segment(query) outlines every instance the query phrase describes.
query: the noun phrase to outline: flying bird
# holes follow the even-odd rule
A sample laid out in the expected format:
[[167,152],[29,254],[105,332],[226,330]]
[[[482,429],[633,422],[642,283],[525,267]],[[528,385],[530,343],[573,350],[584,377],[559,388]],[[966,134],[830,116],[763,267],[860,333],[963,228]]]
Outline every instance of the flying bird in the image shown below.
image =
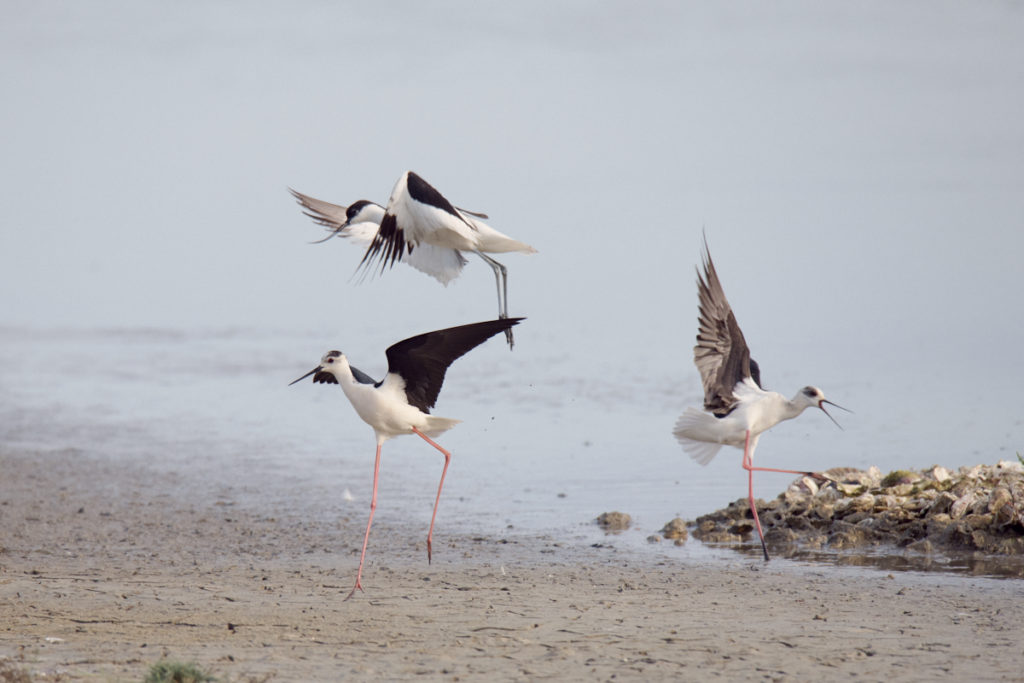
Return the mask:
[[444,329],[415,336],[392,345],[386,351],[388,370],[383,380],[377,381],[348,363],[347,357],[338,350],[328,352],[317,367],[291,383],[296,383],[312,375],[315,383],[339,384],[360,418],[374,429],[377,443],[371,503],[355,585],[346,599],[362,588],[361,579],[370,531],[376,506],[382,446],[387,439],[406,434],[417,434],[443,454],[445,461],[437,491],[427,539],[428,564],[432,555],[432,537],[441,491],[452,454],[432,439],[455,426],[459,420],[430,415],[442,386],[446,371],[455,360],[493,336],[519,323],[524,318],[506,318]]
[[[364,247],[368,247],[372,242],[385,215],[385,207],[364,198],[346,206],[329,203],[290,189],[291,193],[304,208],[304,215],[308,216],[328,230],[328,236],[313,243],[322,243],[334,237],[347,238]],[[406,253],[403,262],[437,279],[441,284],[446,285],[458,276],[467,261],[458,250],[438,247],[423,242],[416,250]],[[459,209],[463,214],[487,219],[486,215]]]
[[[338,235],[369,243],[359,267],[367,273],[378,263],[380,272],[401,260],[446,284],[459,275],[466,262],[463,252],[475,253],[491,267],[495,275],[500,318],[508,318],[507,268],[487,254],[514,252],[535,253],[536,249],[496,230],[482,221],[487,215],[456,208],[437,190],[414,172],[408,171],[397,181],[386,207],[363,199],[344,208],[291,191],[309,216],[333,232],[329,236]],[[510,347],[515,343],[510,328],[505,334]]]
[[753,497],[753,470],[800,474],[823,480],[830,479],[820,473],[753,467],[753,455],[761,434],[781,422],[798,416],[809,407],[818,407],[838,426],[838,422],[825,410],[824,403],[847,410],[826,399],[821,389],[806,385],[791,400],[776,392],[762,389],[759,365],[751,358],[749,349],[721,285],[705,241],[703,258],[704,272],[698,271],[699,310],[697,344],[694,348],[694,361],[701,376],[705,395],[703,410],[689,406],[675,424],[674,434],[686,452],[701,465],[707,465],[724,444],[743,449],[742,467],[748,471],[748,500],[767,562],[769,555]]

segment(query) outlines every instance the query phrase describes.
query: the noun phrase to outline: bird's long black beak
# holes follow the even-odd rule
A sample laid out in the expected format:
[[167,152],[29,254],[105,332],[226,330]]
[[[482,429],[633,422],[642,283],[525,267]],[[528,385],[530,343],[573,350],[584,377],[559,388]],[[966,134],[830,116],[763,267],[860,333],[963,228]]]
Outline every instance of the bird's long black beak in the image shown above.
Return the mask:
[[829,401],[825,399],[821,399],[819,403],[818,407],[832,420],[834,424],[842,430],[842,426],[838,423],[832,415],[828,413],[823,404],[828,404],[835,407],[848,412],[853,412],[833,402]]
[[325,238],[315,241],[309,243],[311,244],[317,244],[325,242],[332,238],[340,235],[348,225],[348,223],[346,223],[338,228],[329,228],[330,232]]
[[290,383],[289,382],[289,386],[293,385],[312,375],[321,370],[322,370],[322,366],[318,366],[299,378]]

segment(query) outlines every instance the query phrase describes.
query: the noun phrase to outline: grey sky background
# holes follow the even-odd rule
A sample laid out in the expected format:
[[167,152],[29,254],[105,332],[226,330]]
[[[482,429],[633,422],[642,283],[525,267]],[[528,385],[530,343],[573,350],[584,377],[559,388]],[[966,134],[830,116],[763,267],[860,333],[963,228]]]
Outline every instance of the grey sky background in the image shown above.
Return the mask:
[[[492,272],[475,259],[448,289],[403,265],[361,285],[352,280],[361,250],[339,240],[311,247],[321,234],[290,199],[287,186],[341,204],[365,197],[384,203],[401,171],[415,169],[457,205],[489,213],[493,226],[537,247],[538,255],[508,255],[511,313],[530,317],[517,331],[518,347],[481,350],[475,369],[495,367],[546,387],[546,401],[572,400],[574,393],[608,391],[607,414],[615,415],[615,400],[650,402],[669,415],[701,397],[691,355],[696,315],[694,276],[704,229],[726,290],[769,387],[789,395],[810,382],[852,409],[844,449],[919,447],[922,461],[961,457],[966,443],[1004,458],[1021,444],[1024,214],[1024,6],[1020,2],[709,3],[511,2],[507,3],[7,2],[0,28],[0,87],[4,94],[0,164],[0,325],[16,329],[107,328],[286,330],[302,336],[293,356],[301,372],[328,348],[340,348],[379,376],[386,345],[419,332],[494,317]],[[825,419],[793,434],[816,430],[840,443]],[[672,449],[669,418],[657,444]]]

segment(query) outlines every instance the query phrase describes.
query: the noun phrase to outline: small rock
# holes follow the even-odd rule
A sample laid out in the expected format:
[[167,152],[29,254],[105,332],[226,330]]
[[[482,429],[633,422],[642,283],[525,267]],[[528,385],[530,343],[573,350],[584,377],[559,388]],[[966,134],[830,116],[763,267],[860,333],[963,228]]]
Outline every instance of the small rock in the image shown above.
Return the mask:
[[955,520],[961,518],[968,510],[968,508],[976,502],[976,495],[972,492],[968,492],[953,503],[949,510],[950,517]]
[[607,532],[619,532],[628,529],[631,524],[631,517],[627,514],[616,511],[603,513],[598,516],[596,520],[598,525]]
[[937,482],[943,482],[948,481],[951,477],[949,472],[946,468],[939,466],[934,466],[928,473],[929,476]]
[[857,511],[865,511],[870,510],[874,507],[875,501],[875,496],[870,493],[864,493],[851,500],[850,505],[850,509]]
[[952,505],[958,498],[949,492],[943,492],[938,494],[929,510],[929,515],[932,516],[940,514],[947,513]]
[[983,477],[985,472],[985,465],[977,465],[969,468],[961,468],[962,475],[967,479],[978,479]]
[[992,492],[987,503],[988,511],[997,515],[1001,508],[1012,501],[1012,496],[1010,492],[1007,488],[1001,486],[995,488]]
[[934,545],[927,539],[921,539],[906,546],[907,550],[923,554],[930,555],[934,553]]
[[904,470],[895,470],[884,477],[879,485],[883,488],[888,488],[903,484],[910,484],[919,480],[920,476],[912,472]]
[[794,484],[781,494],[782,500],[785,504],[791,505],[805,501],[808,495],[807,492],[799,488],[798,484]]
[[747,522],[742,522],[734,525],[728,529],[728,533],[738,536],[742,536],[750,534],[754,529],[754,524]]
[[875,509],[878,510],[893,508],[895,508],[901,503],[897,495],[887,494],[876,496],[875,503]]
[[864,485],[856,483],[838,483],[835,488],[847,496],[852,496],[859,495],[859,493],[864,487]]
[[991,514],[969,514],[964,517],[964,521],[970,529],[975,530],[984,529],[991,526],[995,518],[995,516]]
[[661,532],[667,540],[668,539],[672,540],[679,539],[686,540],[688,537],[688,533],[685,521],[677,517],[666,524],[661,530]]
[[891,494],[895,496],[905,497],[910,495],[914,488],[914,484],[908,483],[901,483],[887,488],[887,491]]
[[844,496],[843,492],[838,489],[837,486],[829,486],[821,488],[815,498],[816,501],[820,504],[824,504],[833,503]]
[[794,483],[790,485],[789,489],[794,489],[814,495],[818,492],[820,487],[817,482],[812,477],[803,476]]

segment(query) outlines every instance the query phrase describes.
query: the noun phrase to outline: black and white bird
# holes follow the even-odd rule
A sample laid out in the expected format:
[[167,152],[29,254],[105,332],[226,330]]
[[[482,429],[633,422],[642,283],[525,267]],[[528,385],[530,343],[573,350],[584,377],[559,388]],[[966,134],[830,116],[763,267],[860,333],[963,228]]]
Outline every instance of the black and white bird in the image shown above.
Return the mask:
[[[508,318],[507,268],[487,254],[514,252],[535,253],[536,249],[496,230],[482,221],[487,215],[456,208],[439,192],[416,173],[407,170],[396,183],[386,208],[363,199],[346,207],[331,204],[291,190],[308,215],[333,232],[328,237],[338,235],[369,244],[359,266],[365,273],[379,263],[380,272],[401,260],[430,275],[445,285],[459,275],[467,262],[462,252],[473,252],[491,267],[495,275],[499,307],[499,317]],[[509,345],[513,344],[512,331],[507,329],[506,335]]]
[[753,467],[753,455],[761,434],[781,422],[798,416],[809,407],[818,407],[839,426],[823,406],[827,404],[846,410],[826,399],[821,389],[813,386],[804,387],[791,399],[762,388],[759,367],[750,356],[750,351],[723,290],[705,241],[703,277],[698,270],[699,326],[693,359],[701,376],[705,395],[703,411],[689,406],[675,424],[674,434],[686,452],[701,465],[707,465],[724,444],[743,449],[742,467],[748,471],[748,495],[750,507],[760,538],[766,561],[769,557],[754,501],[752,485],[753,470],[800,474],[823,480],[829,479],[820,473]]
[[[303,213],[327,229],[329,233],[326,237],[313,243],[322,243],[334,237],[346,238],[364,247],[368,247],[376,235],[385,214],[385,207],[369,200],[361,199],[347,206],[333,204],[290,189],[293,196],[306,209]],[[445,286],[459,275],[467,261],[458,250],[438,247],[425,243],[405,255],[403,262],[422,272],[432,276]],[[486,215],[459,209],[463,214],[486,219]]]
[[440,496],[452,454],[431,439],[456,426],[459,420],[430,415],[442,386],[446,371],[455,360],[493,336],[505,331],[519,323],[524,318],[507,318],[454,327],[426,333],[399,342],[387,348],[388,370],[382,381],[375,381],[365,373],[350,365],[346,356],[339,351],[328,351],[317,367],[291,383],[296,383],[312,375],[315,383],[339,384],[361,419],[373,428],[377,443],[370,514],[366,529],[355,585],[348,597],[362,589],[361,578],[370,530],[376,505],[382,444],[390,438],[407,434],[416,434],[440,451],[445,459],[427,538],[428,563],[431,559],[433,530]]

